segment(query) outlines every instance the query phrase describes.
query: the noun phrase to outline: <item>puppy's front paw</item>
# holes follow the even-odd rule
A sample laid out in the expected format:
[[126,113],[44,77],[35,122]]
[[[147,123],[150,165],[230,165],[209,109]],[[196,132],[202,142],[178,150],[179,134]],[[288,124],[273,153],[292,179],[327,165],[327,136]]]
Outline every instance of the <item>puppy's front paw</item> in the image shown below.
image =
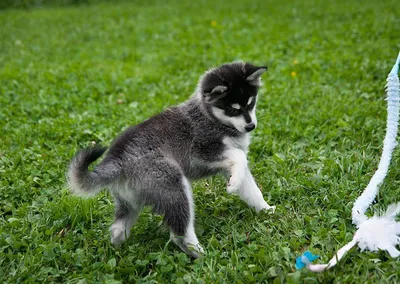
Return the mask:
[[271,206],[267,204],[263,209],[262,207],[260,211],[268,211],[268,213],[273,214],[275,212],[276,206]]
[[238,176],[231,176],[227,185],[227,193],[230,194],[234,193],[238,191],[241,185],[242,180],[238,178],[236,177]]
[[261,202],[258,206],[256,205],[255,207],[257,211],[257,212],[261,212],[262,211],[267,212],[271,214],[273,214],[275,212],[276,206],[271,206],[268,204],[263,200],[262,203]]

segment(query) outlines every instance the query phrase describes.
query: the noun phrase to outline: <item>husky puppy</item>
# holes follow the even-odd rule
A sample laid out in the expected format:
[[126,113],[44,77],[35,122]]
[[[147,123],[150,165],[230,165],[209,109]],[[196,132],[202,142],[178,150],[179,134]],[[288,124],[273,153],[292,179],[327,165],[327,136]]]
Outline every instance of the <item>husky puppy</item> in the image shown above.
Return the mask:
[[255,129],[257,122],[255,111],[257,100],[257,93],[261,84],[260,77],[268,67],[258,67],[249,63],[235,62],[209,70],[201,77],[194,95],[188,100],[177,106],[171,107],[141,123],[129,128],[114,141],[103,160],[90,172],[87,167],[107,150],[101,147],[93,147],[78,152],[71,162],[67,175],[69,186],[74,194],[85,196],[94,195],[104,188],[108,188],[115,198],[115,221],[110,228],[112,244],[118,245],[128,238],[132,226],[136,222],[140,212],[144,206],[151,206],[155,213],[163,215],[165,223],[169,226],[172,240],[185,252],[194,257],[199,257],[203,250],[195,234],[194,225],[195,214],[190,181],[221,173],[228,179],[227,192],[236,194],[250,206],[259,211],[264,209],[274,211],[275,207],[268,205],[249,170],[246,157],[250,141],[250,132]]

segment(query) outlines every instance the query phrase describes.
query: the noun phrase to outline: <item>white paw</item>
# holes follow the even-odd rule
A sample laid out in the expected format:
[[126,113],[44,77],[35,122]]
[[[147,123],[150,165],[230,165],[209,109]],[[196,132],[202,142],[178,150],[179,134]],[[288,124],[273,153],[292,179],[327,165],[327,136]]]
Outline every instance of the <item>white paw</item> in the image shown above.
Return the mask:
[[267,204],[264,204],[263,207],[257,209],[257,211],[268,211],[268,213],[273,214],[275,212],[276,206],[271,206]]
[[270,211],[271,214],[275,213],[276,206],[270,206],[268,205],[267,207],[263,208],[263,210]]
[[186,243],[187,251],[188,249],[187,253],[195,258],[199,258],[200,257],[204,254],[204,250],[200,243],[194,244]]
[[171,235],[172,239],[174,243],[180,247],[184,252],[191,256],[195,258],[199,258],[200,257],[204,254],[204,250],[196,238],[196,240],[189,241],[182,238],[177,237],[172,234]]
[[201,243],[193,244],[188,243],[187,246],[190,250],[193,250],[201,254],[204,254],[204,250],[202,246],[199,244]]
[[116,246],[118,246],[123,242],[126,240],[129,235],[129,231],[127,231],[118,224],[113,224],[110,229],[111,233],[111,243]]

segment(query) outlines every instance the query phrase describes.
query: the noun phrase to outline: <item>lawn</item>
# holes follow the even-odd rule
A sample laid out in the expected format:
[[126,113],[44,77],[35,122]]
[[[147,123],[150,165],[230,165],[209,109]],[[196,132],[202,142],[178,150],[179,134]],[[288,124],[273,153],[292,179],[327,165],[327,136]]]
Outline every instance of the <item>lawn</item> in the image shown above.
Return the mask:
[[[355,249],[334,269],[320,274],[295,270],[295,258],[307,249],[321,255],[320,263],[328,261],[337,249],[352,239],[355,228],[351,223],[351,206],[366,185],[378,166],[386,124],[385,81],[400,48],[400,6],[397,0],[375,1],[293,1],[264,0],[242,1],[153,1],[124,1],[0,10],[0,283],[40,282],[85,283],[99,282],[112,283],[261,283],[395,283],[400,281],[399,259],[391,259],[386,252],[361,253]],[[111,246],[108,229],[113,219],[113,201],[109,193],[103,192],[94,198],[85,200],[72,196],[66,186],[65,174],[68,163],[76,151],[95,142],[107,145],[124,129],[188,98],[194,90],[201,74],[210,67],[239,59],[268,66],[258,105],[259,124],[253,135],[249,159],[253,173],[268,203],[278,206],[275,214],[257,213],[235,197],[227,194],[224,179],[216,177],[194,183],[193,188],[196,206],[196,232],[207,253],[201,259],[191,260],[169,241],[169,233],[162,223],[162,217],[153,215],[149,209],[143,212],[128,241],[118,249]],[[396,149],[389,174],[373,208],[379,210],[400,199],[400,154]]]

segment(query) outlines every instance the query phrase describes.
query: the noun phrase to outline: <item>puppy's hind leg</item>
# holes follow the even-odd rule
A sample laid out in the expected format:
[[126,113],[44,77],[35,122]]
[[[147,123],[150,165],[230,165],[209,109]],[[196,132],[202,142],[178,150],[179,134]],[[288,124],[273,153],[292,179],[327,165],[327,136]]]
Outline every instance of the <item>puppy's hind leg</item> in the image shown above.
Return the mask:
[[137,220],[139,216],[140,210],[139,208],[135,208],[127,202],[121,198],[117,197],[115,199],[115,220],[110,228],[111,234],[111,241],[114,245],[118,246],[128,238],[132,227]]
[[177,188],[173,190],[170,202],[166,207],[165,214],[165,222],[169,225],[171,238],[184,252],[195,258],[199,258],[204,251],[197,238],[194,227],[194,207],[191,189],[189,183],[185,177],[182,177],[182,183],[176,185]]

